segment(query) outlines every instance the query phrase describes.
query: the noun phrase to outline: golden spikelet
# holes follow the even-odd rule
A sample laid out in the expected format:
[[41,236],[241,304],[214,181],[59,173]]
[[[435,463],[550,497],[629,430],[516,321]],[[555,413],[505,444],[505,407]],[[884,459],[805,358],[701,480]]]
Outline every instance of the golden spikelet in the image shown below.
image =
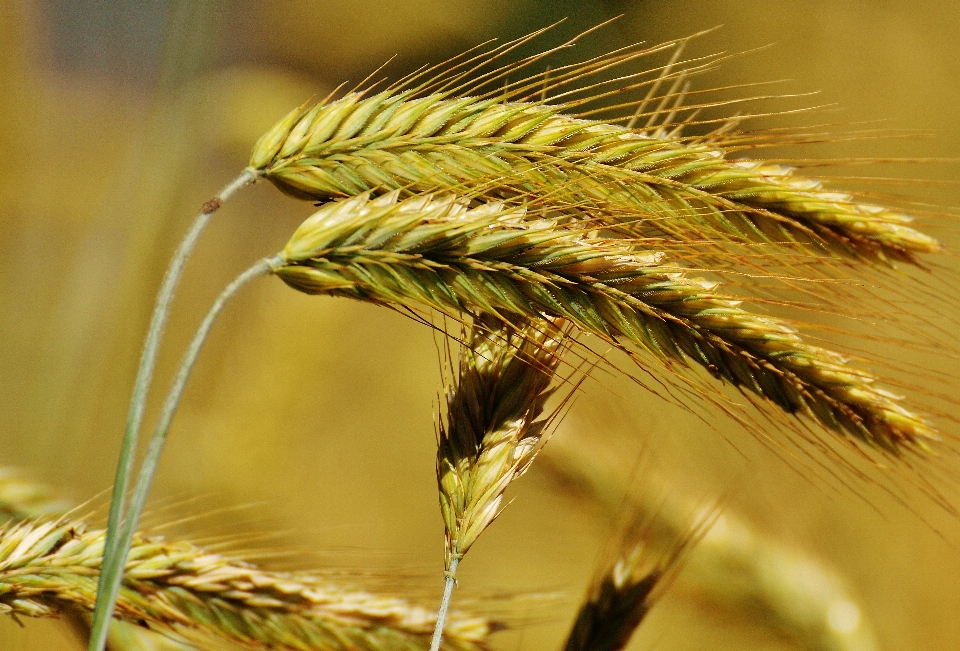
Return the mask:
[[451,313],[481,313],[504,318],[564,318],[580,329],[619,345],[632,344],[672,370],[677,364],[699,363],[715,377],[759,396],[787,412],[805,416],[838,433],[890,454],[922,446],[938,436],[926,420],[903,407],[899,397],[877,386],[875,376],[848,365],[840,354],[806,343],[786,321],[745,311],[740,300],[717,291],[717,284],[686,275],[682,267],[667,264],[662,253],[643,249],[626,240],[601,238],[570,230],[551,219],[534,219],[521,207],[490,203],[471,209],[453,197],[418,196],[400,202],[396,191],[373,200],[364,195],[327,204],[299,227],[280,256],[285,261],[273,271],[290,286],[307,293],[332,294],[400,306],[424,305]]
[[453,560],[462,558],[479,536],[500,513],[503,495],[509,484],[527,470],[540,448],[549,417],[543,415],[545,403],[555,389],[553,379],[562,351],[562,323],[538,320],[534,325],[511,326],[488,317],[477,317],[461,353],[458,378],[446,391],[447,413],[440,426],[437,465],[441,512],[445,523],[446,566],[449,571]]
[[[205,551],[190,544],[138,536],[129,554],[115,617],[190,641],[200,647],[213,636],[242,649],[274,649],[286,651],[384,651],[388,649],[427,649],[436,616],[405,601],[339,587],[307,575],[270,573],[249,564]],[[26,521],[0,530],[0,611],[14,616],[47,617],[93,611],[104,536],[103,530],[87,530],[82,523],[63,521],[40,523]],[[443,648],[449,651],[479,651],[487,648],[486,640],[493,627],[486,619],[452,616]]]
[[[654,124],[658,111],[640,128],[615,124],[629,115],[605,122],[587,117],[603,111],[585,107],[610,96],[648,87],[653,93],[661,81],[678,79],[714,65],[715,56],[697,65],[628,74],[606,82],[586,83],[591,77],[630,63],[648,54],[674,48],[678,56],[685,39],[647,49],[636,46],[553,72],[538,74],[494,90],[490,85],[542,59],[548,52],[483,74],[476,82],[460,83],[464,73],[454,59],[446,70],[424,72],[381,92],[351,92],[340,98],[294,109],[257,141],[249,166],[284,191],[300,198],[323,201],[372,192],[466,192],[484,199],[515,201],[533,197],[560,215],[573,220],[587,219],[635,236],[655,234],[685,241],[721,241],[801,244],[813,246],[819,254],[871,262],[916,261],[916,255],[940,250],[939,242],[911,227],[912,218],[895,210],[858,201],[848,194],[835,192],[785,166],[729,157],[744,147],[744,134],[736,134],[727,147],[722,132],[697,138],[681,135],[683,123],[669,124],[684,94],[669,105],[668,124]],[[503,53],[496,47],[487,62],[482,55],[470,59],[478,72]],[[617,105],[641,112],[650,99]],[[567,88],[552,101],[533,97]]]

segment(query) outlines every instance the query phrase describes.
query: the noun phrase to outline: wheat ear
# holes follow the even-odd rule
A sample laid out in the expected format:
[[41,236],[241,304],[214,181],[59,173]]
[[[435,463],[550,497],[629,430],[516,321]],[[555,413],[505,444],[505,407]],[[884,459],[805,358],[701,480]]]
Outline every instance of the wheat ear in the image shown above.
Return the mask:
[[[103,546],[104,555],[89,647],[91,651],[102,651],[106,643],[111,614],[123,577],[123,568],[134,537],[172,420],[200,351],[217,317],[230,298],[245,285],[252,280],[268,273],[273,265],[280,264],[278,259],[267,259],[257,263],[242,273],[224,289],[214,302],[198,329],[181,363],[163,407],[143,460],[135,488],[125,515],[115,526],[119,526],[112,549]],[[115,494],[111,505],[111,514],[118,498]],[[107,534],[113,532],[108,522]]]
[[[117,603],[116,618],[188,640],[202,649],[208,646],[213,635],[241,649],[291,651],[384,651],[388,649],[426,649],[435,620],[430,612],[401,600],[338,587],[306,575],[266,572],[254,566],[184,543],[137,536],[126,564],[124,584]],[[0,611],[16,616],[55,617],[65,610],[92,611],[105,532],[86,529],[82,522],[57,521],[39,524],[31,521],[7,526],[0,534]],[[454,616],[448,625],[446,651],[482,651],[493,626],[485,619]]]
[[[753,529],[734,513],[727,510],[714,519],[684,560],[684,571],[675,585],[684,601],[716,616],[770,630],[802,648],[812,651],[876,651],[877,645],[871,625],[843,577],[813,557],[791,548]],[[652,550],[671,550],[689,535],[690,514],[698,510],[697,505],[675,496],[665,500],[654,491],[631,492],[628,485],[609,471],[614,455],[620,452],[595,443],[560,435],[538,464],[540,472],[545,472],[563,486],[567,494],[598,504],[612,523],[626,510],[637,513],[650,524],[642,530],[644,543]]]
[[[531,81],[497,94],[471,96],[469,86],[452,92],[425,94],[421,88],[393,89],[371,95],[355,92],[334,101],[295,109],[259,140],[249,163],[284,192],[313,201],[400,189],[413,193],[470,191],[490,201],[534,196],[570,219],[588,217],[632,234],[658,234],[686,241],[721,240],[814,245],[819,253],[873,262],[916,261],[916,254],[940,251],[939,242],[909,226],[913,218],[890,208],[859,202],[852,195],[828,191],[819,180],[803,177],[789,167],[757,161],[726,159],[743,144],[739,134],[735,146],[725,147],[722,135],[700,140],[664,134],[664,129],[632,128],[578,117],[577,108],[598,98],[592,96],[557,105],[519,100],[529,95]],[[600,64],[590,61],[579,76],[574,69],[563,79],[564,86],[591,74]],[[610,55],[609,67],[630,60],[620,52]]]
[[[146,399],[152,377],[160,342],[174,294],[188,258],[200,236],[215,211],[237,191],[257,178],[257,171],[248,168],[204,205],[176,250],[166,272],[158,294],[142,352],[131,398],[129,410],[116,473],[107,529],[107,543],[104,549],[105,561],[113,561],[118,551],[118,534],[124,520],[124,505],[134,461]],[[96,634],[91,640],[90,651],[102,651],[105,645],[110,615],[99,608],[95,612],[93,628]],[[104,602],[109,599],[111,576],[105,576],[99,590],[103,595]],[[106,562],[104,567],[111,567],[114,563]]]
[[[155,545],[161,550],[174,549],[184,553],[183,558],[190,559],[189,551],[194,553],[194,561],[176,561],[177,570],[188,576],[190,563],[209,568],[219,576],[223,576],[219,563],[240,572],[254,570],[268,580],[254,580],[258,589],[273,581],[288,587],[298,582],[304,591],[314,585],[330,595],[346,595],[344,603],[358,604],[361,611],[365,603],[371,628],[384,615],[383,606],[393,607],[400,621],[406,602],[400,599],[355,591],[306,574],[282,574],[263,572],[245,562],[209,553],[186,543],[169,542],[140,535],[135,538],[134,548]],[[43,525],[43,519],[62,514],[69,508],[66,502],[53,496],[53,491],[47,486],[27,479],[13,468],[0,467],[0,515],[5,521],[0,533],[1,542],[6,532],[19,524],[35,530]],[[123,620],[113,619],[107,649],[116,650],[193,651],[195,647],[185,645],[167,620],[147,620],[138,618]],[[454,618],[452,646],[456,649],[483,648],[484,631],[495,631],[499,625],[479,618],[458,616]],[[85,644],[89,640],[91,604],[85,602],[76,610],[60,600],[54,599],[54,610],[73,627]],[[85,532],[82,523],[71,524],[72,535],[91,538],[95,547],[102,532]],[[199,590],[203,601],[225,598],[226,587],[222,587],[222,592]],[[200,627],[190,637],[196,637],[200,648],[208,648],[209,638]],[[425,610],[409,605],[408,621],[416,621],[421,615],[429,616]],[[279,613],[281,623],[287,615],[295,625],[297,608],[287,613]],[[38,572],[54,572],[65,564],[60,562],[50,567],[41,568]],[[144,564],[149,554],[133,553],[136,563]],[[295,589],[287,592],[289,601],[296,602]],[[4,570],[0,569],[0,586],[5,585]],[[66,527],[69,523],[62,521],[53,525]],[[40,567],[44,561],[38,557],[34,562]],[[158,632],[142,628],[147,623]],[[427,631],[429,620],[420,627]],[[472,648],[463,640],[477,644]],[[126,609],[121,596],[121,611]],[[231,634],[220,636],[230,641]],[[389,622],[381,621],[381,626],[389,626]],[[81,562],[88,572],[89,568],[85,562]],[[86,550],[82,554],[94,553]]]
[[668,553],[650,548],[634,536],[621,544],[614,561],[589,593],[578,611],[563,651],[619,651],[627,646],[632,636],[662,592],[677,568],[680,556],[687,545],[686,541],[678,544]]
[[[56,497],[50,487],[27,478],[15,468],[0,466],[0,526],[8,526],[28,520],[39,521],[62,515],[71,507],[66,501]],[[111,626],[107,647],[108,651],[196,651],[195,647],[190,647],[166,637],[145,630],[135,624],[114,620]],[[60,617],[68,624],[82,644],[86,645],[89,639],[90,618],[85,614],[65,608]]]
[[898,397],[876,386],[876,377],[850,366],[836,353],[806,343],[789,324],[779,319],[752,314],[740,307],[742,301],[718,292],[717,285],[686,275],[682,268],[666,264],[662,253],[640,249],[629,241],[596,238],[558,226],[553,219],[531,220],[522,208],[493,203],[470,209],[452,197],[416,197],[399,202],[396,191],[372,201],[365,195],[325,205],[299,227],[280,255],[285,261],[273,271],[289,285],[303,292],[332,294],[388,304],[425,305],[444,311],[483,313],[501,317],[515,315],[532,319],[559,317],[612,343],[629,342],[670,367],[671,362],[697,362],[718,378],[759,395],[789,413],[805,416],[838,433],[895,456],[906,448],[921,448],[938,436],[929,424],[902,406]]
[[554,377],[564,345],[563,325],[559,320],[513,325],[488,316],[475,317],[471,332],[464,337],[466,342],[461,351],[458,377],[446,390],[446,415],[440,426],[437,459],[437,473],[441,512],[445,527],[445,584],[432,649],[439,648],[446,613],[455,583],[457,567],[474,542],[499,514],[504,493],[511,482],[526,472],[540,448],[549,418],[544,416],[545,403],[555,390]]

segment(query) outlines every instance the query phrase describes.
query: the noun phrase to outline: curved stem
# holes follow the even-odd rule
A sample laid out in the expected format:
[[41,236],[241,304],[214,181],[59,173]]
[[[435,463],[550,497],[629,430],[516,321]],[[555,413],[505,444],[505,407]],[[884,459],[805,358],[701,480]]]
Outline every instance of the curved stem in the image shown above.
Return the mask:
[[173,418],[200,351],[217,317],[228,300],[242,287],[251,280],[269,272],[271,268],[282,261],[278,258],[263,259],[241,274],[224,289],[214,302],[198,329],[182,361],[162,409],[159,419],[147,449],[129,507],[123,518],[118,520],[113,549],[105,548],[105,557],[102,563],[97,599],[88,651],[103,651],[111,618],[133,536],[140,516]]
[[430,647],[430,651],[439,651],[442,641],[443,630],[448,613],[453,591],[456,584],[455,575],[460,559],[455,557],[450,561],[450,566],[445,575],[445,584],[442,598]]
[[232,195],[243,186],[254,181],[256,177],[256,171],[248,168],[202,207],[201,213],[197,216],[172,257],[157,297],[141,356],[132,394],[114,485],[104,550],[104,562],[108,561],[114,551],[120,523],[123,518],[124,501],[128,487],[147,395],[154,368],[160,341],[174,293],[186,262],[200,235],[215,211]]

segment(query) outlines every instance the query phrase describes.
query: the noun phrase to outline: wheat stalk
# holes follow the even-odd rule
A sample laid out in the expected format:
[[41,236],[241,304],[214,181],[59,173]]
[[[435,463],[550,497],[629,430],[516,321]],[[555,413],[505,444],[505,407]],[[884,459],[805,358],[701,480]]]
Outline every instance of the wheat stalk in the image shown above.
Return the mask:
[[549,417],[543,417],[545,403],[555,390],[554,377],[564,345],[563,323],[558,320],[513,325],[494,318],[478,316],[461,350],[458,378],[446,388],[447,414],[440,427],[437,457],[437,473],[441,512],[445,527],[445,582],[432,649],[439,647],[459,563],[485,529],[499,516],[504,493],[512,481],[526,472],[541,447]]
[[792,326],[779,319],[752,314],[740,307],[741,301],[718,292],[715,284],[687,276],[682,268],[666,264],[660,252],[639,250],[628,241],[596,238],[558,226],[554,220],[532,220],[522,208],[493,203],[469,209],[453,197],[416,197],[399,202],[396,191],[373,201],[364,195],[324,206],[299,227],[280,256],[286,261],[273,272],[295,289],[309,293],[333,294],[388,304],[425,305],[447,312],[481,312],[495,316],[562,317],[579,328],[613,343],[626,340],[670,367],[671,362],[698,363],[716,377],[761,396],[791,414],[804,415],[834,431],[893,455],[905,448],[921,448],[938,437],[928,422],[904,408],[898,397],[875,385],[876,377],[847,365],[837,353],[805,343]]
[[[240,648],[253,650],[269,648],[281,651],[384,651],[388,649],[426,649],[436,620],[432,614],[405,601],[335,586],[307,575],[265,572],[250,564],[208,552],[187,543],[137,536],[126,564],[125,579],[117,601],[116,617],[185,639],[201,648],[212,634]],[[14,616],[55,617],[66,611],[91,612],[93,608],[105,532],[87,529],[81,522],[58,521],[37,524],[29,521],[7,526],[0,535],[0,611]],[[448,625],[445,649],[452,651],[482,651],[493,626],[485,619],[454,616]]]
[[110,604],[114,601],[119,578],[116,573],[123,564],[123,546],[119,540],[126,515],[124,511],[126,494],[129,486],[147,395],[152,378],[161,339],[175,291],[188,258],[213,214],[228,199],[240,189],[255,180],[257,175],[254,170],[246,169],[204,205],[172,257],[160,288],[144,344],[132,393],[128,415],[117,468],[107,527],[107,540],[104,549],[104,571],[98,591],[101,606],[95,611],[90,649],[101,651],[105,647],[110,619]]
[[[89,648],[94,651],[102,650],[105,645],[114,603],[120,590],[126,558],[132,547],[136,530],[145,505],[150,487],[173,419],[193,368],[216,319],[229,300],[250,281],[265,274],[278,261],[264,260],[257,263],[239,275],[218,295],[198,329],[178,369],[144,456],[133,493],[125,514],[122,509],[122,499],[126,491],[116,494],[120,482],[115,484],[103,553],[102,573],[100,573]],[[124,466],[128,458],[122,451],[120,465]],[[132,447],[129,456],[130,463],[125,472],[132,469]],[[125,476],[123,484],[129,483]]]

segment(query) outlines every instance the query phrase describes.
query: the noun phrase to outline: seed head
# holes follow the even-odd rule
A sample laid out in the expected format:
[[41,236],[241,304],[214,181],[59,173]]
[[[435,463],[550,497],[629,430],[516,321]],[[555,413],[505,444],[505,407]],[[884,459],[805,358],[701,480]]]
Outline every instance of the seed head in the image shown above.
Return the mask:
[[282,253],[285,262],[273,271],[291,287],[309,293],[332,294],[381,303],[407,306],[424,305],[450,313],[480,313],[506,320],[560,318],[609,342],[642,350],[671,369],[694,361],[717,378],[759,396],[789,413],[805,416],[838,433],[892,454],[938,437],[928,422],[904,407],[899,397],[877,386],[877,377],[849,365],[841,355],[808,343],[786,321],[745,311],[741,300],[721,293],[716,283],[704,281],[667,262],[663,252],[645,250],[627,239],[606,239],[571,230],[553,219],[534,219],[521,207],[489,202],[472,209],[453,196],[419,196],[401,201],[397,191],[371,201],[366,194],[325,205],[298,229]]
[[544,405],[554,390],[553,379],[563,347],[562,325],[557,321],[539,321],[518,327],[487,317],[477,317],[461,353],[459,376],[446,391],[447,413],[440,427],[437,466],[441,510],[446,530],[446,565],[449,570],[451,560],[462,557],[486,528],[499,514],[504,493],[509,484],[527,470],[540,448],[549,418],[544,416]]

